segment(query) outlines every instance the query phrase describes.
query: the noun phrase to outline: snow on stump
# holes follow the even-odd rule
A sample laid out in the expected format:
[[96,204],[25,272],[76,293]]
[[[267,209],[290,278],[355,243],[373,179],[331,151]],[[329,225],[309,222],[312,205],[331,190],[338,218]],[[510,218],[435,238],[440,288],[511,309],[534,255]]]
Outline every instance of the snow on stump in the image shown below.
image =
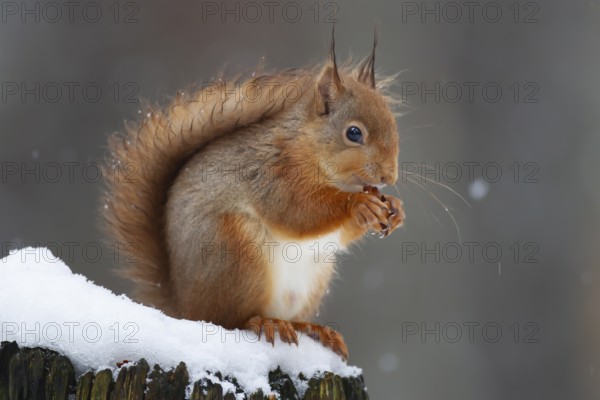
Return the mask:
[[133,302],[125,296],[118,296],[76,274],[48,250],[27,248],[12,253],[0,261],[0,399],[83,399],[87,400],[152,399],[234,400],[283,399],[316,399],[355,400],[368,399],[360,369],[346,364],[339,356],[308,337],[299,337],[299,346],[291,346],[276,339],[275,347],[248,331],[230,330],[202,321],[178,320],[167,316],[158,310]]
[[[21,399],[74,399],[78,400],[115,399],[131,400],[136,399],[152,399],[231,400],[238,399],[259,400],[276,398],[274,394],[267,395],[260,389],[253,393],[246,393],[238,386],[235,377],[223,377],[218,371],[214,376],[233,384],[236,388],[235,392],[225,392],[221,384],[205,378],[191,384],[186,365],[182,362],[173,370],[165,371],[156,364],[152,369],[144,358],[132,365],[128,364],[121,367],[114,380],[114,371],[107,369],[96,372],[89,371],[75,379],[74,368],[69,359],[53,351],[39,348],[19,348],[15,342],[2,342],[0,346],[0,399],[14,400]],[[332,373],[326,373],[319,377],[314,377],[309,380],[299,377],[307,384],[302,396],[288,375],[278,369],[269,373],[268,379],[273,393],[277,393],[280,399],[308,399],[355,400],[368,399],[362,377],[341,377]]]

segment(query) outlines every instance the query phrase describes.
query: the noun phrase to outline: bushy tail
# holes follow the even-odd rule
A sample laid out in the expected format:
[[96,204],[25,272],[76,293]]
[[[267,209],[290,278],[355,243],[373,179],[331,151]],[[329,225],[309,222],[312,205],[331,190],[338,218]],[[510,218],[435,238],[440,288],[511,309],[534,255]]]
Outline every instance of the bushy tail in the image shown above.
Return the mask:
[[244,81],[227,82],[220,81],[205,87],[191,96],[179,94],[165,110],[150,110],[142,121],[134,126],[126,125],[126,134],[110,136],[109,143],[111,155],[105,165],[106,190],[102,212],[111,243],[119,250],[120,258],[127,265],[123,273],[135,283],[135,296],[138,300],[155,306],[168,312],[172,312],[168,256],[168,251],[164,235],[165,217],[164,213],[168,192],[183,164],[196,152],[209,142],[225,134],[274,116],[291,106],[285,95],[286,85],[280,84],[294,81],[307,90],[310,86],[310,72],[290,71],[280,75],[263,76]]

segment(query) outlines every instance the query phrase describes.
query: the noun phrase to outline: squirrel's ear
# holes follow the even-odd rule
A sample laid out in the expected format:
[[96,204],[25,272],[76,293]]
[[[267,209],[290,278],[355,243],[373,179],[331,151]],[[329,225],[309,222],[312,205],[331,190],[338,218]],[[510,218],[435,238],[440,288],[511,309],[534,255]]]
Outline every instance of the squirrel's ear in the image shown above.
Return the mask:
[[321,115],[330,113],[331,103],[332,103],[338,100],[340,95],[344,90],[342,80],[338,71],[335,53],[335,45],[334,32],[332,28],[332,36],[329,57],[329,61],[322,70],[317,84],[319,97],[317,104],[318,113]]
[[377,46],[378,34],[377,29],[375,29],[374,38],[373,48],[371,53],[360,65],[358,69],[358,80],[374,89],[376,88],[375,75],[375,71],[374,67],[376,46]]

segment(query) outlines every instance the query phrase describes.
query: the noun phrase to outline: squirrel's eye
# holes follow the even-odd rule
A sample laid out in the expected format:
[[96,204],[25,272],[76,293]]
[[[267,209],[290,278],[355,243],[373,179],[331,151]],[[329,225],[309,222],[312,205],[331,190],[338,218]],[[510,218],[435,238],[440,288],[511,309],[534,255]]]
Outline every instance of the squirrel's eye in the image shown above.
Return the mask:
[[362,143],[363,142],[363,138],[361,130],[358,127],[354,126],[350,126],[346,131],[346,136],[350,141],[358,143]]

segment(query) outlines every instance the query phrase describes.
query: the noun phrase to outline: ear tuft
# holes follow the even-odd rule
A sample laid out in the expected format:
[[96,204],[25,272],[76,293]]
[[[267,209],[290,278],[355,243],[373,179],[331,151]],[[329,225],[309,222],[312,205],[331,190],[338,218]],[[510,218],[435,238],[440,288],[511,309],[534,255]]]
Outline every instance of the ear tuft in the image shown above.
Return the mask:
[[318,85],[319,100],[318,111],[321,115],[329,113],[331,104],[337,100],[344,89],[342,80],[339,74],[336,60],[335,49],[335,45],[334,28],[332,28],[332,36],[328,62],[322,70],[319,78]]
[[375,69],[374,65],[375,59],[375,55],[378,38],[378,31],[375,27],[374,37],[374,41],[372,51],[370,55],[362,62],[358,69],[358,81],[363,83],[369,86],[374,89],[376,88],[375,73]]

